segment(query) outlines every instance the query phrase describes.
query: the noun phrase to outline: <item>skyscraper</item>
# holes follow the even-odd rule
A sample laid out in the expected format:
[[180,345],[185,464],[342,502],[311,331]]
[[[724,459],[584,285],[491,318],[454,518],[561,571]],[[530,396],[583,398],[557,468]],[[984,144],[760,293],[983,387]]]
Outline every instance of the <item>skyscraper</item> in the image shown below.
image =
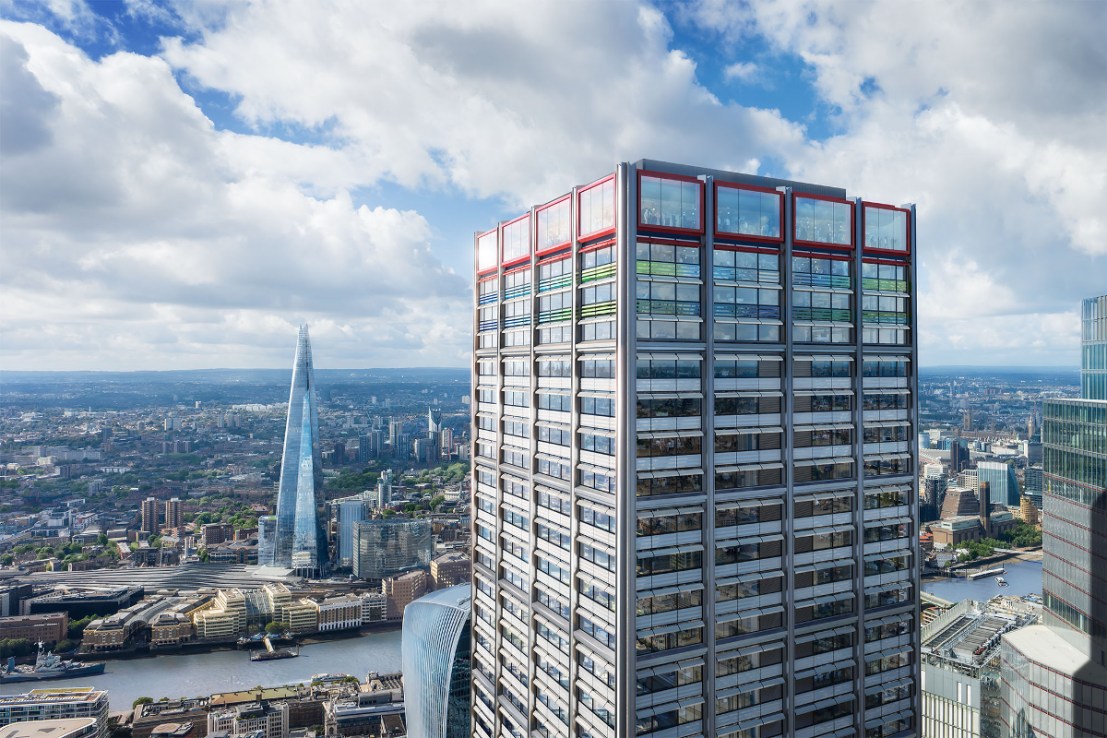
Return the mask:
[[842,189],[641,160],[477,236],[474,375],[473,736],[682,736],[865,735],[871,738],[916,735],[918,697],[917,479],[914,272],[915,210],[848,199]]
[[1082,305],[1082,345],[1081,380],[1082,398],[1107,400],[1107,295],[1084,299]]
[[317,575],[325,570],[327,563],[326,538],[322,529],[318,509],[322,501],[322,469],[319,442],[317,399],[311,349],[307,326],[301,324],[295,356],[276,509],[276,526],[273,549],[273,564],[308,575]]
[[465,584],[440,590],[408,604],[404,612],[401,644],[405,707],[408,735],[429,738],[467,738],[470,734],[470,647],[471,585]]
[[978,484],[989,483],[991,490],[991,500],[993,504],[997,503],[1011,507],[1019,507],[1021,497],[1016,472],[1013,465],[1005,462],[993,461],[980,461],[977,465]]
[[414,569],[425,569],[429,567],[434,545],[431,523],[425,519],[412,519],[392,517],[360,521],[353,524],[352,554],[352,568],[354,576],[369,580],[379,580]]
[[1099,394],[1103,352],[1107,315],[1103,311],[1107,296],[1084,301],[1084,343],[1082,355],[1082,399],[1047,400],[1042,406],[1043,487],[1042,506],[1044,624],[1005,635],[1001,646],[1004,737],[1107,736],[1107,589],[1107,396]]

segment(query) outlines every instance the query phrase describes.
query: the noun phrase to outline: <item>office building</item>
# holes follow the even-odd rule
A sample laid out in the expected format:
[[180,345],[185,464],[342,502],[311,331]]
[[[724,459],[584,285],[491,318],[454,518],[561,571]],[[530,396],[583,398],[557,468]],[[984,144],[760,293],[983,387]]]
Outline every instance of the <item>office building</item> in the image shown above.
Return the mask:
[[153,534],[159,532],[158,500],[151,496],[142,501],[140,511],[141,515],[140,530],[143,534]]
[[477,236],[473,375],[474,574],[473,735],[482,738],[538,734],[550,736],[906,736],[918,734],[918,510],[914,266],[915,210],[849,199],[844,189],[640,160]]
[[1012,507],[1019,507],[1021,497],[1016,472],[1014,466],[1005,462],[989,461],[980,461],[977,465],[977,472],[978,486],[987,482],[991,487],[991,503]]
[[321,574],[327,567],[327,544],[319,513],[323,489],[316,389],[308,327],[301,324],[295,356],[276,509],[276,526],[272,562],[264,562],[291,569],[303,575],[312,576]]
[[407,606],[424,595],[427,591],[428,577],[426,572],[422,570],[414,570],[392,577],[386,577],[382,582],[382,593],[386,598],[386,619],[396,620],[402,618]]
[[999,641],[1002,634],[1036,622],[1039,608],[1020,599],[1000,597],[986,603],[963,600],[922,626],[922,735],[932,738],[999,738],[1001,711]]
[[429,567],[433,546],[433,537],[431,523],[424,519],[415,520],[392,517],[357,522],[353,526],[353,575],[366,580],[381,580],[413,569]]
[[1040,466],[1028,466],[1024,472],[1024,495],[1029,498],[1036,507],[1040,510],[1042,506],[1042,499],[1044,484],[1044,469]]
[[165,527],[171,529],[178,529],[183,527],[183,517],[182,513],[181,502],[179,498],[174,497],[166,501],[165,506]]
[[92,718],[96,723],[95,738],[106,738],[110,733],[108,726],[109,703],[107,691],[97,690],[92,687],[76,687],[72,688],[32,689],[25,693],[0,696],[0,725],[6,726],[30,721],[63,720]]
[[367,520],[369,509],[369,501],[366,496],[357,495],[332,502],[337,526],[337,548],[338,565],[344,567],[352,566],[354,547],[355,524]]
[[472,571],[472,563],[470,558],[464,553],[453,551],[441,555],[433,559],[430,564],[430,577],[436,590],[454,586],[470,582]]
[[471,709],[470,692],[470,649],[471,585],[465,584],[437,591],[409,604],[404,614],[401,639],[406,718],[408,735],[430,738],[469,738]]
[[[1044,402],[1042,430],[1044,487],[1042,505],[1044,623],[1003,636],[1002,647],[1003,736],[1015,738],[1107,735],[1107,561],[1102,553],[1107,551],[1107,398],[1086,397],[1079,399],[1057,399]],[[1098,393],[1096,365],[1101,355],[1094,339],[1103,336],[1096,322],[1103,316],[1101,298],[1084,301],[1084,340],[1082,390],[1091,395]]]
[[207,730],[208,736],[221,730],[232,736],[250,736],[254,738],[289,738],[289,707],[286,701],[274,702],[261,701],[236,705],[225,709],[212,710],[207,716]]
[[1081,396],[1086,399],[1107,400],[1107,295],[1084,299],[1082,303],[1082,335]]
[[68,626],[68,617],[66,613],[53,613],[4,617],[0,617],[0,640],[11,639],[24,639],[33,643],[43,642],[51,645],[66,638]]
[[258,517],[258,540],[257,553],[259,565],[272,565],[274,556],[274,552],[276,532],[276,515],[263,515]]

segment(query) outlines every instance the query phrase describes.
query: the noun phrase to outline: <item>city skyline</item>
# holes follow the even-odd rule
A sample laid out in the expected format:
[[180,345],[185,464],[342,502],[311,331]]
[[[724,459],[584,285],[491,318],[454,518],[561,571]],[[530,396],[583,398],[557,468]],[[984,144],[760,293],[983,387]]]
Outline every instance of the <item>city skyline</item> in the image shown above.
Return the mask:
[[614,3],[588,7],[538,3],[510,16],[493,4],[393,8],[386,23],[355,7],[324,14],[296,5],[162,6],[138,2],[71,2],[4,4],[0,32],[5,89],[2,150],[6,173],[0,200],[3,252],[0,363],[5,369],[142,369],[285,366],[285,335],[304,319],[328,345],[326,366],[465,366],[470,337],[467,321],[471,231],[633,157],[646,156],[803,181],[833,181],[854,192],[920,205],[919,365],[1078,365],[1079,313],[1072,294],[1098,294],[1107,263],[1101,163],[1107,156],[1099,131],[1107,120],[1103,49],[1092,32],[1105,21],[1103,4],[864,4]]

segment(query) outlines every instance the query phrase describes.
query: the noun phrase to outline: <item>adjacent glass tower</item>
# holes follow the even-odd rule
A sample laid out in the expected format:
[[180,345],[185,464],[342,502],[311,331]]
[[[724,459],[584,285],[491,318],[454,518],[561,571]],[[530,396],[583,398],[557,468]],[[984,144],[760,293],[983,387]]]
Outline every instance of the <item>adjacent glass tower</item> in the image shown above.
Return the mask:
[[1104,352],[1107,348],[1107,296],[1083,300],[1082,399],[1046,400],[1043,409],[1043,572],[1044,624],[1004,635],[1002,645],[1003,735],[1018,738],[1107,736],[1107,393],[1102,394]]
[[471,706],[470,702],[471,638],[470,620],[472,587],[466,584],[437,591],[412,602],[405,608],[402,632],[402,669],[404,676],[405,709],[408,735],[429,738],[468,738],[470,732]]
[[1082,300],[1082,355],[1081,378],[1082,398],[1107,400],[1107,295]]
[[325,571],[327,563],[327,547],[319,512],[322,501],[322,473],[316,391],[311,349],[307,325],[300,325],[295,355],[276,510],[276,518],[272,549],[272,564],[294,570],[303,575],[316,576]]
[[475,237],[473,736],[724,736],[909,736],[918,733],[918,630],[914,209],[866,202],[837,188],[640,160]]

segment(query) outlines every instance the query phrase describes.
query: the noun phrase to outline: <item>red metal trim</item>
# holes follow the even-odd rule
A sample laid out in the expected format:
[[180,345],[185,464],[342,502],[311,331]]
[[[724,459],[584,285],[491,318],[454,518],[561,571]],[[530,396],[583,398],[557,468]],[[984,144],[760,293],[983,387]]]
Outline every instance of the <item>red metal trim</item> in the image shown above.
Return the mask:
[[838,253],[816,252],[802,250],[800,251],[793,251],[792,256],[799,256],[809,258],[822,258],[841,261],[853,261],[852,257]]
[[478,278],[477,282],[480,283],[489,282],[497,279],[498,275],[493,274],[489,276]]
[[912,224],[909,209],[894,206],[880,203],[862,201],[861,224],[862,239],[864,239],[865,233],[865,209],[869,207],[901,212],[906,215],[906,249],[901,251],[899,250],[872,248],[866,247],[862,244],[864,253],[879,253],[897,255],[909,261],[912,259]]
[[538,265],[544,265],[553,263],[571,258],[572,254],[570,250],[566,252],[542,259],[538,261]]
[[669,245],[702,248],[704,243],[699,239],[692,239],[690,240],[666,238],[653,236],[641,236],[636,239],[636,243]]
[[[894,260],[885,258],[863,257],[863,263],[871,263],[905,267],[910,265],[909,263],[903,260]],[[904,253],[902,252],[894,252],[897,253]]]
[[[706,196],[704,183],[695,177],[671,174],[646,170],[637,170],[637,202],[635,208],[638,227],[654,231],[676,233],[698,234],[702,235],[705,231],[704,213]],[[697,228],[692,229],[643,223],[642,219],[641,204],[642,199],[641,180],[643,176],[693,183],[698,185],[700,203],[699,212],[699,224]]]
[[590,244],[585,247],[581,247],[578,251],[578,253],[584,253],[598,250],[607,247],[616,245],[614,240],[608,240],[603,242]]
[[[716,226],[715,233],[735,238],[757,240],[778,243],[784,242],[785,227],[784,218],[785,209],[784,204],[784,194],[772,188],[717,181],[714,181],[714,211],[716,219]],[[779,203],[779,223],[778,230],[781,235],[777,237],[762,236],[725,231],[718,228],[718,191],[720,187],[731,189],[754,191],[777,195]]]
[[510,275],[522,272],[529,270],[529,265],[518,268],[512,269],[508,271],[504,271],[502,276],[506,277]]
[[[793,193],[792,223],[793,243],[803,245],[834,249],[842,251],[853,251],[856,247],[854,237],[856,225],[856,208],[854,202],[845,198],[805,193]],[[798,214],[797,199],[810,199],[850,205],[850,222],[849,227],[850,241],[849,245],[804,240],[796,238],[796,221]]]
[[[721,250],[737,252],[762,253],[780,256],[782,252],[778,249],[767,248],[758,246],[723,243],[716,242],[714,245],[714,250]],[[837,255],[826,255],[831,256],[837,258]]]
[[[582,187],[578,188],[577,193],[577,224],[578,240],[582,240],[594,238],[616,232],[617,225],[597,231],[586,233],[582,231],[582,225],[580,221],[581,213],[580,203],[581,197],[584,193],[615,179],[617,174],[613,173]],[[613,190],[613,201],[615,198],[616,194]],[[613,212],[615,212],[615,203],[613,202]]]

